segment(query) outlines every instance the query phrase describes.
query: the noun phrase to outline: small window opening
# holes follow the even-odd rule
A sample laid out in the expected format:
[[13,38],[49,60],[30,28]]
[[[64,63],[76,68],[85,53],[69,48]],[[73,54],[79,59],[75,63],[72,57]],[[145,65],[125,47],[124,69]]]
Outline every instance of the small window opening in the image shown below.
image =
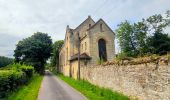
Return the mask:
[[83,43],[82,45],[82,52],[83,50]]
[[100,24],[100,29],[101,33],[103,30],[103,26],[104,25]]
[[91,26],[91,24],[89,24],[89,29]]
[[87,49],[87,45],[85,41],[85,51]]

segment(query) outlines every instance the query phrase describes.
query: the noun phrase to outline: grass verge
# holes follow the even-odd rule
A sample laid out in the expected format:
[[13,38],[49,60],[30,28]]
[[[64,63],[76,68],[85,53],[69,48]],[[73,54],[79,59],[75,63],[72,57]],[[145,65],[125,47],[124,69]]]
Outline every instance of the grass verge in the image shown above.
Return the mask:
[[86,96],[89,100],[130,100],[129,97],[117,92],[114,92],[109,89],[99,87],[92,84],[87,81],[83,80],[76,80],[72,78],[64,76],[65,75],[55,73],[55,72],[52,73],[56,74],[61,79],[76,89]]
[[17,91],[10,94],[9,95],[7,98],[7,100],[36,100],[38,95],[39,89],[40,88],[43,77],[44,76],[36,75],[34,76],[33,76],[29,83],[26,85],[20,87]]

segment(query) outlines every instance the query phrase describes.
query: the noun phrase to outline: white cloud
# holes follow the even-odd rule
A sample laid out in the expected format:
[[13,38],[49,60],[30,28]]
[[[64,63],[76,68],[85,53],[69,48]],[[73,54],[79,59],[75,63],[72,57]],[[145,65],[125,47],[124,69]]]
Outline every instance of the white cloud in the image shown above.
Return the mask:
[[21,39],[27,37],[31,35],[35,32],[39,31],[47,33],[51,36],[54,41],[61,39],[64,39],[66,25],[69,24],[73,28],[80,24],[90,14],[95,21],[102,17],[109,25],[114,31],[118,23],[126,19],[134,22],[139,20],[144,17],[144,18],[157,13],[163,13],[170,8],[170,4],[168,0],[112,0],[0,0],[0,36],[6,36],[13,37],[9,42],[8,38],[3,39],[0,37],[0,55],[8,56],[13,54],[12,50],[15,48],[15,43]]

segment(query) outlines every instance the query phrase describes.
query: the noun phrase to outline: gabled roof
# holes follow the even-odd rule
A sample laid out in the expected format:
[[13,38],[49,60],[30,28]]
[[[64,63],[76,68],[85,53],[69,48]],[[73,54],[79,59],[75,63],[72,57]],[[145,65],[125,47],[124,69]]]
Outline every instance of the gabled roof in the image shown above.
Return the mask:
[[[81,53],[83,54],[80,54],[80,59],[82,60],[83,59],[90,60],[92,58],[90,56],[85,53]],[[76,54],[72,56],[71,55],[70,61],[77,60],[78,60],[78,53]]]
[[78,26],[73,30],[76,30],[77,29],[86,22],[86,21],[91,20],[95,23],[95,21],[90,17],[92,16],[87,16],[89,17],[85,20]]
[[[89,17],[85,20],[78,26],[74,29],[69,28],[69,26],[67,26],[66,32],[68,29],[69,33],[73,33],[75,31],[81,26],[85,23],[87,22],[85,21],[92,20],[94,22],[94,26],[93,24],[89,29],[86,30],[88,31],[92,29],[101,21],[106,25],[111,32],[115,35],[115,33],[113,31],[106,23],[103,19],[99,19],[95,24],[95,21],[90,17],[92,16],[87,16]],[[62,49],[64,47],[65,43],[65,41],[61,48]],[[66,40],[66,35],[68,34],[65,34],[65,38]],[[82,39],[84,38],[86,37],[82,37]]]
[[100,18],[96,23],[87,30],[88,31],[94,28],[98,23],[102,21],[109,29],[109,30],[115,34],[112,29],[108,26],[104,20]]

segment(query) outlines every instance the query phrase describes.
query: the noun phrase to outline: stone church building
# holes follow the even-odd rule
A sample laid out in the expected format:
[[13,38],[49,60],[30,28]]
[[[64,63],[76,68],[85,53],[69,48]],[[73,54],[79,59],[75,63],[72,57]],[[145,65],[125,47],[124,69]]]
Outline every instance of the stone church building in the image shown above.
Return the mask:
[[88,18],[77,27],[74,29],[73,29],[68,26],[67,25],[64,43],[60,51],[59,58],[60,71],[64,74],[64,75],[69,76],[76,78],[77,78],[78,72],[78,35],[79,33],[80,41],[80,67],[87,67],[91,65],[96,65],[100,60],[107,61],[112,61],[115,55],[115,35],[113,31],[111,29],[104,21],[105,20],[99,19],[96,23],[89,15]]

